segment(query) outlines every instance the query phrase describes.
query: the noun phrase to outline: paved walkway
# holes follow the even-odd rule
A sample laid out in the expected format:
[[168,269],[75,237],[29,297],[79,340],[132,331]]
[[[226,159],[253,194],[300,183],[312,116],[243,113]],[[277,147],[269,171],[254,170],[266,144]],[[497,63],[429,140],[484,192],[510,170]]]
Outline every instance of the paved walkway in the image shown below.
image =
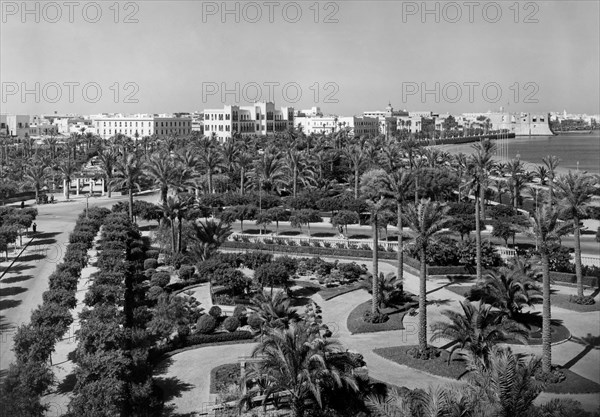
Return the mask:
[[85,306],[84,301],[87,291],[92,282],[91,276],[98,271],[97,267],[91,265],[95,263],[98,255],[97,246],[101,236],[100,231],[95,238],[92,247],[88,252],[88,265],[82,269],[80,278],[78,282],[76,295],[77,305],[71,312],[74,320],[72,324],[61,340],[56,343],[54,352],[52,355],[52,369],[56,378],[55,391],[48,395],[42,397],[42,403],[50,405],[54,408],[66,412],[73,388],[76,381],[74,373],[76,365],[70,356],[74,353],[77,348],[78,344],[76,337],[76,333],[80,328],[80,324],[79,315]]
[[[346,325],[348,316],[356,306],[370,300],[371,296],[365,290],[356,290],[325,302],[317,292],[313,297],[314,301],[321,306],[323,319],[345,348],[361,353],[367,363],[370,376],[384,382],[413,389],[458,382],[449,379],[433,375],[395,363],[374,353],[373,350],[378,348],[417,344],[418,315],[413,317],[405,316],[404,320],[405,330],[351,335]],[[214,396],[209,396],[210,370],[222,364],[237,362],[238,356],[250,354],[252,347],[249,345],[230,345],[195,349],[173,356],[166,365],[165,377],[184,388],[171,400],[171,404],[180,413],[196,411],[209,400],[214,401]],[[429,280],[428,285],[428,301],[438,300],[438,304],[428,305],[428,321],[430,325],[444,317],[440,312],[445,309],[457,309],[463,297],[444,288],[449,283],[444,280]],[[582,314],[563,309],[553,308],[553,316],[564,320],[566,325],[574,335],[599,335],[600,331],[594,329],[600,325],[600,312]],[[594,381],[600,383],[600,351],[594,349],[576,363],[569,369]],[[584,346],[574,342],[567,342],[553,348],[553,361],[561,365],[570,361],[583,350]],[[600,399],[597,394],[567,395],[543,394],[537,398],[537,403],[544,403],[553,398],[570,398],[581,402],[585,408],[591,411],[597,409]],[[419,277],[405,271],[405,290],[415,294],[419,292]],[[514,346],[513,350],[541,354],[541,346]],[[391,263],[383,261],[379,264],[380,273],[396,272],[396,267]],[[202,297],[202,292],[207,292],[208,288],[199,287],[195,297]],[[442,340],[435,345],[442,346],[447,342]]]

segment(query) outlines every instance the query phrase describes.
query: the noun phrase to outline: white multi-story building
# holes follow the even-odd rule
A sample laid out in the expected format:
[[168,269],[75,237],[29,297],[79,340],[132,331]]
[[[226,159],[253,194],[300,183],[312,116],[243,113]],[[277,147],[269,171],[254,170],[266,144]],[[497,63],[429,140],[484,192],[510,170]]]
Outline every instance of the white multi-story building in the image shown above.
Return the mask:
[[191,134],[191,125],[192,121],[191,117],[178,117],[174,115],[160,114],[137,114],[135,115],[107,114],[98,115],[92,116],[93,123],[92,124],[99,136],[105,139],[109,138],[115,135],[120,134],[133,138],[138,138],[155,135],[160,138],[175,136],[185,136]]
[[380,128],[378,119],[373,117],[357,116],[353,116],[349,117],[338,117],[338,125],[341,124],[345,128],[350,128],[349,132],[350,136],[363,136],[367,135],[374,136],[378,135]]
[[311,107],[313,108],[309,109],[298,110],[294,112],[294,116],[297,117],[312,117],[323,116],[323,114],[320,108],[321,107]]
[[248,106],[235,106],[225,105],[223,109],[205,109],[203,112],[204,116],[203,129],[206,136],[215,136],[221,140],[231,138],[235,132],[242,135],[269,135],[284,131],[294,127],[294,109],[291,107],[283,107],[276,109],[274,103],[270,102],[258,102]]
[[7,136],[17,137],[21,139],[25,137],[30,135],[30,115],[18,115],[2,114],[0,117],[0,135]]
[[338,116],[317,116],[315,117],[296,117],[294,121],[294,126],[302,130],[305,135],[309,135],[314,134],[316,135],[331,134],[343,126],[338,124]]

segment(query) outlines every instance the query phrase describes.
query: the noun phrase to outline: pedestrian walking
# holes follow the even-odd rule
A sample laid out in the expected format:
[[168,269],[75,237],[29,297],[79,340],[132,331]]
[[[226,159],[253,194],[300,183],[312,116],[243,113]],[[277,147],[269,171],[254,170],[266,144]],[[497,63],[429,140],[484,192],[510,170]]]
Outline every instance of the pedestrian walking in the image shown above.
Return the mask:
[[25,202],[23,199],[21,202],[21,208],[22,210],[25,206]]
[[37,228],[37,224],[35,222],[32,224],[32,228],[34,235],[36,232]]

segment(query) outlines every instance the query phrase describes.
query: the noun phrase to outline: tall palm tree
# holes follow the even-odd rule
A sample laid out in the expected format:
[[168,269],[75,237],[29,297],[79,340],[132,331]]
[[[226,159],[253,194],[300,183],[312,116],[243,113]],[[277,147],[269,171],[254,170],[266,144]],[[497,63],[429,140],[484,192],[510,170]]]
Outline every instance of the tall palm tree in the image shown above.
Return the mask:
[[124,188],[128,190],[129,202],[129,215],[131,220],[134,221],[133,210],[133,188],[141,189],[140,182],[144,175],[145,165],[142,159],[136,153],[128,153],[130,154],[125,154],[116,162],[115,169],[115,174],[111,184],[116,188],[120,189]]
[[542,349],[543,353],[542,366],[544,372],[551,372],[551,312],[549,264],[549,259],[552,245],[559,241],[561,237],[569,233],[572,228],[570,224],[559,222],[559,211],[549,206],[545,205],[537,209],[532,217],[531,222],[532,230],[525,232],[530,236],[534,237],[538,243],[538,249],[541,259],[543,282],[542,340]]
[[258,158],[254,160],[252,170],[249,175],[259,187],[257,188],[269,191],[274,191],[280,188],[285,182],[285,177],[284,162],[280,152],[273,148],[267,148]]
[[31,165],[27,166],[25,173],[25,178],[29,184],[33,185],[35,192],[35,198],[36,204],[39,203],[39,192],[45,183],[48,177],[48,169],[41,160],[35,159]]
[[517,210],[522,190],[526,187],[527,182],[530,182],[533,178],[532,174],[526,170],[524,163],[518,159],[514,159],[506,163],[505,170],[510,176],[508,180],[508,187],[511,194],[512,202],[514,208]]
[[179,177],[180,172],[179,168],[169,154],[163,152],[159,152],[152,155],[145,167],[146,175],[153,180],[155,184],[160,188],[161,202],[164,206],[167,202],[169,187],[175,185]]
[[378,263],[379,241],[379,214],[383,207],[385,195],[387,174],[383,169],[374,169],[364,173],[361,178],[361,192],[369,207],[371,214],[372,236],[373,240],[372,247],[372,274],[373,278],[372,287],[372,306],[371,310],[372,314],[376,314],[380,303],[379,284],[378,285],[379,275]]
[[495,344],[511,340],[527,341],[528,332],[525,327],[506,317],[505,312],[493,311],[492,306],[481,302],[478,307],[468,301],[460,302],[462,309],[462,313],[451,310],[445,310],[441,313],[451,321],[436,322],[432,327],[432,341],[440,338],[450,340],[453,344],[448,359],[449,364],[456,349],[469,350],[473,355],[483,360],[485,364],[489,364],[490,355]]
[[325,394],[327,389],[345,388],[353,392],[358,392],[358,385],[356,379],[352,374],[353,364],[349,355],[345,354],[340,343],[329,338],[322,338],[310,329],[309,325],[301,322],[291,324],[288,329],[274,329],[267,334],[253,351],[253,357],[262,359],[256,369],[248,373],[247,378],[259,378],[265,380],[266,389],[264,393],[265,402],[278,392],[287,392],[290,398],[289,405],[293,417],[303,417],[308,409],[321,408],[326,401]]
[[443,229],[450,219],[447,215],[449,208],[437,202],[432,202],[429,200],[423,200],[418,204],[412,204],[407,206],[404,212],[405,218],[409,227],[413,232],[415,244],[420,256],[420,281],[419,304],[419,348],[421,352],[425,352],[427,347],[426,285],[427,273],[426,268],[427,264],[426,253],[428,246],[438,237],[443,233]]
[[77,171],[77,167],[73,161],[69,158],[68,158],[61,161],[58,166],[59,171],[64,179],[66,184],[65,189],[66,187],[66,200],[69,200],[70,196],[70,187],[73,176]]
[[563,212],[572,218],[573,223],[575,246],[575,260],[578,296],[583,297],[583,289],[580,236],[580,219],[586,215],[586,207],[590,201],[594,191],[596,182],[593,177],[584,173],[574,172],[569,171],[568,175],[560,176],[556,182],[556,197]]
[[356,145],[352,145],[344,151],[344,155],[345,155],[350,165],[354,175],[354,198],[357,199],[359,194],[359,187],[360,171],[364,164],[366,160],[366,156],[364,150],[360,146]]
[[297,190],[299,169],[304,159],[302,152],[297,149],[295,144],[291,143],[285,154],[285,159],[288,171],[290,172],[290,176],[292,180],[292,192],[293,197],[297,197]]
[[404,238],[403,233],[403,219],[402,215],[403,207],[411,187],[414,185],[414,179],[411,172],[403,169],[398,169],[388,173],[385,179],[386,191],[396,202],[397,206],[398,249],[398,264],[397,275],[400,282],[402,283],[404,279],[403,274],[404,270],[403,265],[404,256],[403,247]]
[[[172,253],[178,253],[182,252],[182,230],[183,220],[188,209],[191,207],[192,203],[191,199],[185,199],[178,196],[176,197],[168,197],[167,202],[162,205],[163,213],[164,218],[169,219],[171,228],[172,238]],[[177,234],[175,231],[175,221],[177,221]]]
[[214,192],[213,181],[213,177],[216,172],[223,166],[223,157],[219,146],[216,140],[211,139],[206,147],[205,146],[200,154],[200,158],[202,165],[205,170],[207,176],[208,192],[212,194]]
[[478,280],[482,280],[481,218],[485,218],[485,203],[484,198],[488,183],[489,176],[495,165],[493,158],[496,149],[494,144],[490,140],[486,140],[473,145],[474,153],[470,156],[469,165],[469,172],[471,179],[471,184],[475,191],[475,209],[476,231],[476,271]]
[[106,185],[108,192],[108,197],[111,198],[112,189],[110,185],[113,177],[114,173],[115,166],[117,162],[117,154],[115,150],[111,147],[100,150],[98,156],[101,162],[104,173]]
[[548,180],[549,192],[548,201],[552,204],[554,198],[553,194],[553,190],[554,182],[556,174],[556,170],[561,160],[557,156],[549,155],[541,159],[547,170],[547,176]]

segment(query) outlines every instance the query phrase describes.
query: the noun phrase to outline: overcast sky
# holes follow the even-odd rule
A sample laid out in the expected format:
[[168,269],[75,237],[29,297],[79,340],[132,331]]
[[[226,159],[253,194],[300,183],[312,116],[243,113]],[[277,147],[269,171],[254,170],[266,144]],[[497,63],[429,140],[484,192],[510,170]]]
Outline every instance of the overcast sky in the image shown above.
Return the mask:
[[[226,5],[233,13],[223,15],[222,2],[180,1],[120,2],[118,12],[113,2],[74,2],[72,9],[59,0],[59,8],[29,1],[30,14],[23,14],[22,1],[2,1],[1,48],[2,113],[58,113],[143,112],[153,113],[202,110],[259,98],[275,100],[276,105],[305,108],[319,105],[324,112],[347,115],[384,109],[388,102],[398,109],[459,113],[496,110],[502,105],[510,111],[600,113],[600,1],[484,2],[426,2],[427,15],[420,1],[343,1],[333,2],[231,2]],[[23,95],[24,88],[33,92]]]

